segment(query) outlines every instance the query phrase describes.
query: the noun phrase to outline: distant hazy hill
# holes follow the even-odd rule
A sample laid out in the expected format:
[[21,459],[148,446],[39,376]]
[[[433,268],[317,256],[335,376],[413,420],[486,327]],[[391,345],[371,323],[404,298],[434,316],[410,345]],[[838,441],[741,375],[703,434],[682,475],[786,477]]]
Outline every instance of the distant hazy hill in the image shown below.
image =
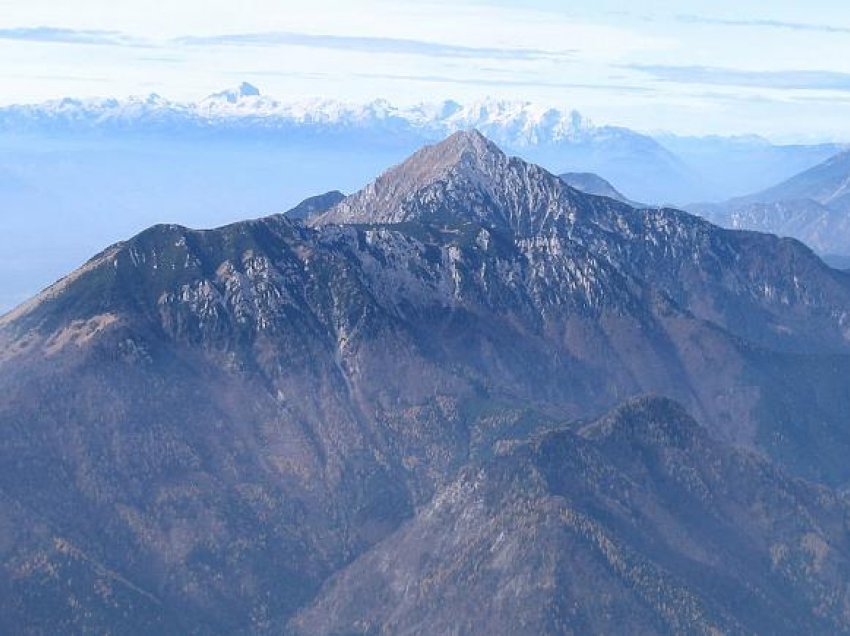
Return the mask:
[[720,136],[688,137],[665,134],[658,134],[654,138],[677,157],[705,182],[702,196],[685,200],[675,200],[679,205],[702,201],[719,201],[760,191],[816,165],[842,151],[846,146],[839,143],[825,143],[809,145],[793,144],[775,144],[759,136],[751,135],[724,137]]
[[622,194],[610,183],[598,175],[591,173],[566,173],[559,176],[562,180],[572,187],[584,193],[607,197],[635,207],[645,207],[643,204],[637,203],[629,199]]
[[794,200],[812,200],[835,210],[850,211],[850,150],[838,154],[823,162],[779,184],[752,196],[744,197],[744,201],[776,202]]
[[693,206],[694,211],[702,213],[713,221],[729,227],[762,231],[798,238],[822,254],[832,257],[850,257],[850,151],[845,151],[777,185],[757,193],[711,206]]
[[725,198],[768,185],[819,162],[837,151],[838,145],[798,146],[776,146],[759,137],[712,137],[698,138],[663,135],[658,139],[618,126],[598,126],[577,112],[539,106],[532,103],[488,100],[466,104],[450,101],[398,107],[382,99],[362,104],[322,100],[281,101],[264,95],[255,87],[245,83],[237,88],[216,93],[196,102],[175,102],[155,94],[125,99],[66,99],[0,108],[0,130],[13,134],[94,135],[163,134],[177,140],[226,139],[281,142],[325,149],[354,144],[366,151],[394,148],[407,153],[420,144],[436,141],[456,131],[477,129],[506,149],[557,171],[591,172],[605,175],[637,198],[648,203],[679,202]]

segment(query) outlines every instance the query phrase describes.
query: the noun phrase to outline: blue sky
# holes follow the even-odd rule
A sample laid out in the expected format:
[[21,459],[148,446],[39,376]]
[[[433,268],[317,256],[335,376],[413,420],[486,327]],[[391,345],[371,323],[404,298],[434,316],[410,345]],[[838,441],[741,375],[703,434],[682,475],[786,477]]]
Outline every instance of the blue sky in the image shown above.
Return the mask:
[[278,98],[317,96],[359,101],[381,97],[400,103],[449,98],[465,101],[485,97],[528,100],[581,111],[598,122],[621,124],[648,131],[663,129],[692,134],[760,133],[778,140],[850,139],[850,12],[838,1],[707,2],[615,1],[578,2],[487,0],[435,0],[420,2],[373,0],[241,0],[181,0],[167,4],[130,0],[78,0],[70,4],[49,0],[0,0],[0,103],[30,102],[65,96],[119,96],[156,92],[173,99],[192,100],[246,80]]

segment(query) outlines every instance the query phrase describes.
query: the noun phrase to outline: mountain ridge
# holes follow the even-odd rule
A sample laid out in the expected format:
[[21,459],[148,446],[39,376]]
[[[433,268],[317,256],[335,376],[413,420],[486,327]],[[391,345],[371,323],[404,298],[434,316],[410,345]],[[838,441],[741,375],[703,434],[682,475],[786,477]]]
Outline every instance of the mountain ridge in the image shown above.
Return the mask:
[[821,254],[842,257],[850,255],[850,221],[847,216],[850,211],[850,151],[843,151],[821,163],[761,192],[733,199],[717,205],[693,206],[693,210],[722,225],[738,229],[751,229],[795,237],[809,245]]
[[62,99],[28,105],[13,105],[0,108],[0,125],[19,124],[29,118],[34,122],[87,126],[99,126],[137,119],[164,123],[169,115],[185,123],[195,118],[199,124],[224,126],[243,118],[268,129],[287,124],[357,126],[381,124],[398,129],[403,124],[428,133],[433,138],[441,138],[454,132],[471,128],[482,129],[503,143],[518,146],[590,138],[595,135],[608,139],[619,134],[630,135],[652,145],[651,139],[624,128],[612,126],[598,127],[577,112],[543,107],[531,103],[489,99],[465,105],[450,100],[435,104],[423,103],[408,107],[397,107],[383,98],[362,104],[315,99],[281,101],[265,96],[254,86],[244,83],[238,87],[215,93],[197,102],[180,102],[168,100],[155,93],[145,96],[134,96],[124,100],[114,98]]
[[[56,631],[103,630],[133,608],[159,626],[135,593],[116,609],[109,596],[127,591],[112,572],[163,602],[162,618],[173,631],[276,632],[318,600],[331,577],[393,542],[472,469],[490,462],[521,490],[505,490],[548,506],[548,494],[520,476],[543,469],[517,449],[562,429],[588,453],[583,460],[559,446],[546,470],[575,465],[596,502],[605,502],[597,477],[617,450],[596,451],[585,423],[633,396],[655,393],[678,402],[706,428],[701,434],[681,427],[680,409],[665,406],[659,413],[671,426],[642,427],[644,443],[675,451],[680,428],[689,439],[768,457],[789,474],[840,488],[849,483],[846,415],[850,410],[850,277],[827,267],[798,241],[721,229],[679,210],[633,208],[608,198],[582,194],[543,169],[509,157],[476,132],[465,132],[422,152],[318,216],[302,220],[276,215],[205,231],[161,224],[112,246],[35,299],[0,320],[0,496],[14,504],[0,509],[0,563],[6,572],[0,616],[11,625],[47,598],[53,612],[42,619]],[[727,607],[710,588],[653,598],[654,611],[683,620],[695,605]],[[630,553],[648,574],[672,563],[652,554],[650,535],[627,535]],[[817,606],[833,569],[794,584],[806,600],[799,607]],[[594,555],[588,580],[618,586],[623,571]],[[760,571],[739,586],[768,590],[774,599],[790,599],[779,579]],[[556,548],[564,535],[561,514],[536,517]],[[670,494],[667,475],[633,491],[654,501]],[[742,540],[782,542],[751,517]],[[590,524],[623,541],[593,509],[580,509]],[[784,480],[770,476],[763,496],[785,497]],[[504,563],[507,582],[528,563],[507,554]],[[80,581],[79,605],[70,604],[66,580]],[[651,612],[633,626],[664,631]],[[807,555],[795,533],[791,564]],[[682,474],[710,468],[689,457]],[[819,508],[812,533],[832,518]],[[503,524],[471,498],[487,523]],[[571,625],[569,611],[544,628]],[[672,554],[699,555],[700,543]],[[657,575],[668,591],[677,577]],[[587,551],[575,549],[575,563],[585,563]]]
[[[441,215],[459,213],[455,221],[470,220],[514,234],[521,232],[519,224],[528,225],[530,233],[536,233],[545,219],[530,217],[522,219],[522,211],[529,201],[515,198],[533,188],[538,189],[543,207],[557,204],[544,202],[548,192],[553,193],[556,200],[569,192],[555,176],[536,166],[508,156],[476,129],[455,133],[439,144],[425,147],[397,166],[390,169],[361,191],[341,201],[329,210],[313,219],[311,223],[315,226],[331,223],[344,224],[360,223],[395,224],[422,218],[409,209],[419,207],[428,200],[440,200],[440,209],[429,210],[429,214]],[[447,211],[445,202],[454,192],[461,193],[454,212]],[[507,198],[497,190],[506,191],[509,179],[512,191]],[[464,213],[464,207],[469,208],[470,216]]]
[[609,182],[599,175],[592,173],[565,173],[558,176],[569,185],[574,188],[585,193],[600,196],[606,196],[636,208],[651,207],[640,203],[635,202],[624,195]]
[[[802,580],[813,575],[814,553],[845,541],[839,521],[847,501],[784,477],[763,461],[712,442],[679,405],[659,398],[645,398],[627,403],[579,431],[556,429],[527,442],[506,447],[491,460],[470,466],[420,514],[332,578],[312,604],[289,623],[297,633],[451,630],[488,633],[497,630],[549,633],[618,631],[626,624],[645,633],[692,632],[697,633],[810,630],[847,630],[839,604],[828,601],[828,584],[816,592],[825,602],[822,612],[808,612]],[[785,505],[799,510],[799,520],[784,524]],[[826,574],[840,586],[847,563]],[[744,561],[749,574],[760,573],[745,583],[737,572]],[[709,599],[702,590],[713,589]]]

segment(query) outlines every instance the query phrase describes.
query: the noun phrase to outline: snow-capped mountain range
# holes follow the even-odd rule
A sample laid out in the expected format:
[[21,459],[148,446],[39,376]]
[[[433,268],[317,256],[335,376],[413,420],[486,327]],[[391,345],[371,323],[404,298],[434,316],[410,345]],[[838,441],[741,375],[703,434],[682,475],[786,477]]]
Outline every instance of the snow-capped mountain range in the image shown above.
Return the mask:
[[364,150],[396,148],[399,158],[422,146],[462,130],[477,129],[505,149],[556,172],[594,172],[617,184],[630,197],[650,203],[674,203],[681,205],[695,201],[720,200],[757,191],[823,161],[842,149],[834,143],[815,146],[777,146],[756,136],[688,138],[662,134],[658,138],[620,126],[599,125],[572,108],[555,108],[530,102],[487,99],[464,104],[451,100],[400,106],[382,98],[361,104],[330,99],[278,99],[266,95],[248,82],[192,102],[173,101],[157,94],[124,98],[64,98],[36,104],[13,105],[0,108],[0,131],[17,134],[82,135],[100,134],[166,135],[171,139],[215,138],[233,140],[260,139],[326,150],[339,144]]
[[300,99],[280,100],[264,95],[252,84],[242,83],[239,87],[215,93],[195,102],[174,102],[154,93],[145,97],[77,99],[68,98],[30,105],[17,105],[0,108],[0,132],[55,136],[127,135],[173,140],[215,139],[232,141],[261,140],[312,150],[355,148],[364,153],[376,149],[392,149],[399,159],[422,146],[463,130],[476,129],[512,153],[557,172],[574,171],[596,172],[613,180],[629,194],[648,202],[661,201],[692,200],[701,181],[679,158],[649,136],[622,127],[597,125],[575,110],[550,108],[539,104],[489,99],[466,104],[450,100],[401,107],[381,98],[364,104],[325,99]]
[[0,108],[0,128],[19,130],[42,126],[82,129],[96,127],[124,127],[131,124],[156,128],[192,124],[200,128],[225,130],[235,128],[258,127],[266,131],[296,127],[324,127],[334,129],[392,129],[418,133],[428,137],[441,138],[456,131],[474,128],[510,146],[531,146],[552,143],[642,136],[625,128],[595,125],[575,110],[560,110],[531,103],[488,99],[467,104],[450,100],[400,107],[382,98],[363,104],[326,99],[279,100],[262,94],[255,86],[244,82],[239,87],[215,93],[196,102],[175,102],[156,94],[125,98],[60,99],[32,105],[16,105]]

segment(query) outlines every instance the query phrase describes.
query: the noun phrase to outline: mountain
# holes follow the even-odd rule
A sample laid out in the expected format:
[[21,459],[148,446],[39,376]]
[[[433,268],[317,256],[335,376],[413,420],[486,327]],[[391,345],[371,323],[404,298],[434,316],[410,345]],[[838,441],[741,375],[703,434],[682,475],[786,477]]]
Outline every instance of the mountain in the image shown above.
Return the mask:
[[835,155],[823,162],[777,185],[755,195],[746,198],[760,201],[771,202],[794,200],[812,200],[836,210],[850,210],[850,150]]
[[214,103],[224,101],[230,104],[238,104],[242,99],[260,97],[261,93],[259,89],[247,82],[243,82],[238,87],[226,90],[213,94],[208,97],[207,102]]
[[622,194],[610,183],[598,175],[591,173],[566,173],[560,175],[560,178],[573,188],[587,194],[611,198],[636,208],[647,207],[642,204],[637,203],[629,199]]
[[287,218],[292,219],[306,221],[310,220],[311,218],[327,211],[345,199],[345,195],[338,191],[332,191],[322,195],[318,195],[307,199],[294,208],[285,213]]
[[332,578],[309,608],[300,612],[291,626],[305,634],[374,633],[695,633],[846,633],[849,627],[843,608],[850,565],[844,521],[849,501],[825,490],[790,479],[763,460],[715,442],[678,405],[658,398],[634,401],[586,427],[545,432],[532,440],[504,445],[494,458],[468,467],[416,517]]
[[[839,494],[850,482],[846,458],[850,449],[850,275],[829,268],[798,241],[721,229],[676,209],[634,209],[609,198],[583,194],[542,168],[508,156],[478,132],[461,132],[419,152],[327,210],[313,201],[305,221],[277,215],[203,231],[161,224],[110,247],[0,321],[0,631],[74,632],[277,633],[290,629],[347,630],[352,607],[350,577],[363,562],[398,563],[404,581],[403,553],[382,561],[387,546],[409,547],[408,528],[421,528],[440,559],[455,553],[443,541],[469,547],[458,567],[475,555],[476,538],[501,527],[546,540],[502,553],[507,580],[518,581],[541,547],[569,545],[569,532],[597,540],[604,551],[568,550],[532,581],[542,600],[551,588],[550,572],[577,571],[576,588],[601,584],[612,600],[627,580],[646,607],[625,628],[662,631],[663,624],[768,626],[771,607],[801,629],[844,630],[841,590],[826,594],[844,570]],[[673,476],[700,491],[694,471],[721,471],[701,478],[718,493],[749,485],[754,498],[746,510],[742,499],[676,508],[680,490],[665,474],[639,480],[624,445],[607,447],[605,426],[587,429],[581,423],[646,392],[679,402],[706,429],[691,456],[669,466]],[[393,597],[389,592],[359,610],[388,627],[420,624],[424,605],[466,593],[462,576],[454,593],[436,560],[420,605],[407,599],[403,616],[386,618]],[[588,502],[564,503],[564,514],[518,517],[513,496],[544,506],[583,483],[595,484]],[[548,434],[558,448],[545,469],[577,476],[575,485],[526,479]],[[630,493],[649,502],[652,523],[674,516],[657,531],[617,506]],[[606,495],[606,464],[613,460],[634,489]],[[585,618],[560,605],[552,631],[582,630]],[[748,624],[729,598],[745,589],[761,604]],[[470,517],[456,512],[488,492],[494,507],[467,509],[480,535],[462,531]],[[469,496],[458,490],[479,466],[493,475]],[[751,453],[762,457],[739,478],[721,468]],[[692,423],[672,407],[671,425],[694,437]],[[706,570],[686,561],[701,553],[723,561]],[[716,515],[701,535],[690,527],[706,509]],[[663,457],[670,442],[655,432],[646,439]],[[444,529],[429,522],[452,495]],[[547,625],[548,609],[528,618],[528,626]],[[362,589],[384,589],[373,571]],[[783,518],[799,502],[812,512]],[[486,581],[468,591],[473,600],[488,590]],[[589,463],[573,467],[572,445]],[[749,544],[753,567],[738,567]],[[697,585],[701,570],[719,577]],[[431,632],[448,616],[435,611]]]
[[399,107],[381,99],[362,104],[316,99],[280,101],[262,94],[257,88],[244,82],[239,87],[218,92],[196,102],[173,102],[156,94],[125,99],[61,99],[33,105],[17,105],[0,108],[0,130],[13,135],[90,136],[163,135],[174,141],[224,140],[249,140],[255,143],[269,143],[272,139],[309,148],[337,148],[355,146],[367,152],[379,149],[398,149],[398,159],[424,143],[431,143],[459,130],[478,129],[503,146],[553,168],[605,173],[644,200],[654,201],[684,195],[688,187],[698,185],[699,180],[674,155],[650,137],[622,127],[597,126],[577,112],[543,107],[527,102],[487,100],[466,104],[450,101]]
[[704,181],[701,197],[678,201],[682,205],[696,200],[707,201],[720,201],[762,190],[823,162],[846,148],[846,144],[832,143],[804,144],[777,144],[757,135],[687,137],[668,133],[660,133],[653,136],[659,143],[675,155]]
[[0,108],[0,129],[17,133],[29,129],[125,129],[134,126],[140,131],[220,131],[255,129],[266,134],[276,131],[291,132],[298,128],[323,131],[322,135],[340,135],[361,129],[372,134],[374,143],[386,143],[378,133],[391,131],[417,139],[438,139],[456,131],[477,128],[504,145],[512,148],[542,146],[556,144],[614,144],[642,146],[644,150],[670,155],[649,138],[624,128],[606,126],[598,127],[577,112],[542,107],[529,102],[486,100],[465,104],[449,101],[400,107],[380,99],[361,104],[315,99],[280,101],[262,94],[256,87],[244,82],[238,87],[215,93],[197,102],[175,102],[155,94],[125,99],[60,99],[32,105],[16,105]]
[[0,312],[7,311],[76,266],[102,247],[161,221],[205,228],[287,209],[311,193],[334,190],[353,191],[388,165],[397,164],[417,149],[460,130],[479,129],[508,151],[555,172],[587,172],[603,175],[629,196],[648,205],[724,200],[774,184],[826,158],[823,146],[777,146],[759,138],[687,138],[645,134],[619,126],[599,125],[571,109],[492,99],[463,104],[454,101],[398,106],[381,99],[359,104],[317,99],[276,99],[245,83],[198,100],[178,102],[156,94],[126,98],[66,98],[40,103],[0,107],[0,207],[13,213],[0,216],[0,269],[8,274],[0,284]]
[[694,211],[701,213],[712,220],[728,227],[764,231],[797,238],[822,254],[843,257],[850,255],[850,151],[845,151],[779,184],[758,193],[731,200],[723,204],[711,206],[694,206]]
[[648,137],[623,128],[597,126],[573,111],[547,109],[533,104],[489,100],[463,105],[451,101],[400,108],[382,100],[361,104],[321,100],[276,100],[246,84],[191,102],[178,102],[156,95],[118,99],[66,99],[0,108],[0,207],[13,213],[0,215],[0,268],[9,274],[0,284],[0,312],[7,311],[86,259],[102,247],[159,222],[208,227],[289,208],[310,193],[356,189],[388,165],[397,163],[424,144],[436,141],[458,130],[480,127],[513,151],[562,171],[566,169],[597,171],[640,194],[648,187],[668,195],[665,184],[687,183],[678,160]]
[[11,136],[79,137],[113,141],[115,137],[166,136],[172,143],[223,140],[268,144],[274,141],[315,149],[357,146],[361,151],[398,150],[398,159],[424,143],[432,143],[454,132],[476,128],[503,147],[552,170],[603,174],[639,200],[654,204],[674,202],[719,201],[767,187],[815,165],[843,149],[840,144],[778,145],[756,136],[718,137],[687,137],[664,133],[648,135],[621,126],[597,125],[575,110],[552,108],[528,102],[487,99],[463,104],[452,100],[399,107],[382,98],[361,104],[322,99],[274,99],[250,84],[245,83],[192,102],[173,101],[156,94],[126,98],[59,99],[37,104],[15,105],[0,108],[0,130]]

